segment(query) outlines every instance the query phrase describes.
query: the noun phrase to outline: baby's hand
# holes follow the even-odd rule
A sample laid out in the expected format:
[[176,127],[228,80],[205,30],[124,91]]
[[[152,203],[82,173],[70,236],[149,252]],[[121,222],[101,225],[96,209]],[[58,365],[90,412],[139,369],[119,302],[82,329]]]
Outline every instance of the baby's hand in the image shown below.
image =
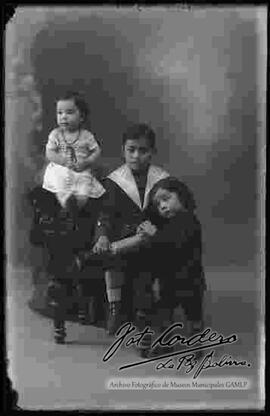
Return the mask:
[[73,170],[77,172],[83,172],[81,171],[85,170],[85,166],[83,162],[78,162],[77,160],[77,162],[73,164]]
[[76,171],[76,164],[73,162],[67,162],[66,165],[66,167],[74,171]]
[[98,240],[94,246],[92,251],[96,254],[99,254],[110,251],[111,247],[110,242],[107,236],[100,236]]
[[139,225],[137,229],[137,233],[141,233],[147,236],[152,237],[156,234],[158,228],[149,221],[145,221]]
[[64,157],[64,161],[63,165],[68,168],[72,170],[75,170],[76,165],[76,161],[75,160],[70,158],[66,156]]

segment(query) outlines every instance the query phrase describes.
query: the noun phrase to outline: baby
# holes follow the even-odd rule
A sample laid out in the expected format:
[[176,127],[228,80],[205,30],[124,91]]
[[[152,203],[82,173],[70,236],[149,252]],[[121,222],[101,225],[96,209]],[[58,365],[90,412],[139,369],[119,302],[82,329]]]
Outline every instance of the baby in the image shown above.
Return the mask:
[[100,155],[101,151],[100,147],[91,132],[83,128],[83,124],[86,120],[88,113],[88,108],[86,103],[82,97],[77,93],[71,92],[59,97],[56,104],[57,121],[58,127],[50,132],[46,148],[46,156],[50,163],[48,165],[45,172],[43,182],[43,188],[55,194],[62,208],[69,208],[68,202],[75,199],[78,209],[84,206],[89,198],[98,198],[102,196],[105,190],[98,180],[93,175],[91,168],[94,163]]

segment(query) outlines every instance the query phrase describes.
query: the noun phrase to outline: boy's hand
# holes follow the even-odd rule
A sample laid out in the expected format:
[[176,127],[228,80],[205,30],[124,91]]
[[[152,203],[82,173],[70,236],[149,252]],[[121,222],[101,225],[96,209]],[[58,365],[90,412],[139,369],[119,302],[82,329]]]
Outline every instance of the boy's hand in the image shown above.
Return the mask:
[[153,284],[152,288],[154,301],[157,302],[161,299],[160,294],[160,287],[159,280],[157,279],[155,279],[153,283]]
[[82,269],[82,260],[78,257],[80,256],[75,256],[75,264],[78,270],[81,271]]
[[110,250],[111,247],[110,242],[107,236],[100,236],[98,240],[94,246],[92,251],[96,254],[99,254],[110,251]]
[[141,233],[147,236],[152,237],[156,234],[158,228],[149,221],[145,221],[139,225],[137,229],[137,233]]

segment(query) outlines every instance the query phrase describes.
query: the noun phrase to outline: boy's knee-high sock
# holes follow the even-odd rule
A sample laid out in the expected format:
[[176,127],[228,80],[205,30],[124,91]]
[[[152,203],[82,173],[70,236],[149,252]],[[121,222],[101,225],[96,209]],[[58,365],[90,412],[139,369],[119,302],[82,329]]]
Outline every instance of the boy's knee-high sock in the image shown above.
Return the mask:
[[114,335],[121,323],[122,304],[121,301],[121,290],[123,283],[123,273],[112,270],[107,270],[105,273],[106,288],[107,296],[109,304],[109,314],[107,324],[107,328],[109,335]]
[[116,302],[120,302],[121,300],[121,287],[119,288],[107,289],[107,295],[108,301],[109,303]]
[[114,302],[120,302],[121,300],[121,291],[124,280],[124,276],[122,272],[120,272],[112,270],[107,270],[105,273],[106,290],[109,303]]

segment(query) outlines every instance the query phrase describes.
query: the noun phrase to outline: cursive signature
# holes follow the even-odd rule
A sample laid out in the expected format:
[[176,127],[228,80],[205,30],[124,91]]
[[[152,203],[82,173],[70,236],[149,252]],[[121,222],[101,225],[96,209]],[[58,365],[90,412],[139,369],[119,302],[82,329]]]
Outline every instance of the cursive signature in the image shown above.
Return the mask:
[[[159,361],[156,370],[174,368],[180,369],[182,367],[186,366],[187,372],[193,371],[198,363],[195,359],[195,355],[191,353],[233,343],[237,341],[237,334],[232,334],[227,337],[214,331],[210,328],[207,328],[203,331],[188,338],[181,334],[175,332],[176,329],[183,329],[183,324],[178,322],[167,328],[152,344],[150,350],[158,346],[163,347],[171,347],[177,345],[183,345],[189,348],[167,354],[127,364],[118,369],[122,370],[140,365],[144,365],[150,362]],[[136,332],[137,328],[128,322],[119,328],[116,334],[116,339],[103,356],[103,362],[109,361],[117,352],[122,345],[129,347],[133,345],[139,346],[145,336],[153,335],[155,332],[146,326],[142,332]],[[223,356],[219,365],[218,362],[213,363],[211,360],[213,357],[213,350],[211,353],[207,354],[198,367],[194,376],[198,377],[201,372],[206,369],[228,365],[244,365],[234,360],[230,360]],[[172,357],[182,356],[178,360],[177,367],[173,361]],[[165,359],[168,359],[165,362],[159,362]],[[227,363],[232,361],[232,364]]]
[[224,355],[216,361],[213,360],[215,352],[213,349],[211,352],[204,356],[201,361],[195,359],[195,354],[188,354],[179,358],[178,357],[178,362],[174,362],[171,358],[163,362],[159,362],[156,367],[157,371],[164,369],[174,369],[178,371],[181,369],[184,369],[186,374],[188,374],[194,371],[193,378],[196,379],[203,371],[216,368],[222,368],[226,366],[246,367],[250,367],[252,365],[245,360],[238,361],[227,355]]

